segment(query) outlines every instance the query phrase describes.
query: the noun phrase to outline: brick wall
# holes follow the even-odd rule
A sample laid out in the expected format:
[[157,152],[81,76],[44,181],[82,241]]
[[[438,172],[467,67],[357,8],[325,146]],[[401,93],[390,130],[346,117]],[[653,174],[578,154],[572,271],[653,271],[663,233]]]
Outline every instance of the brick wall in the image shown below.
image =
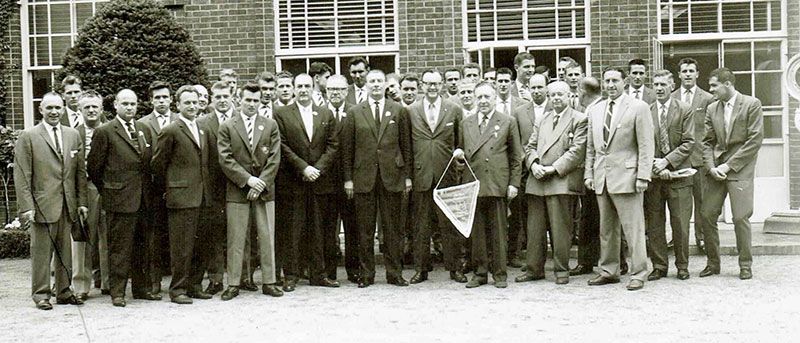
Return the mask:
[[[790,207],[796,209],[800,207],[800,133],[794,125],[794,114],[800,105],[796,100],[790,98],[789,107],[788,124],[789,138],[789,162],[790,184]],[[787,2],[788,54],[787,59],[800,53],[800,26],[797,25],[800,23],[800,2],[789,0]]]
[[617,0],[615,1],[591,1],[591,51],[592,75],[599,77],[602,69],[608,66],[627,66],[627,62],[634,58],[643,58],[651,69],[653,51],[652,50],[652,40],[658,35],[657,0]]
[[399,1],[399,30],[400,52],[400,72],[419,72],[428,68],[438,68],[442,70],[452,66],[461,66],[464,62],[462,48],[463,44],[461,6],[461,0],[410,0],[406,1]]
[[9,126],[18,129],[24,128],[23,104],[22,71],[21,42],[19,5],[17,5],[17,11],[11,14],[10,21],[9,30],[2,34],[10,40],[10,46],[9,50],[4,52],[4,56],[9,67],[9,71],[2,76],[5,80],[9,92],[6,96],[8,100],[8,113],[6,113],[6,121]]

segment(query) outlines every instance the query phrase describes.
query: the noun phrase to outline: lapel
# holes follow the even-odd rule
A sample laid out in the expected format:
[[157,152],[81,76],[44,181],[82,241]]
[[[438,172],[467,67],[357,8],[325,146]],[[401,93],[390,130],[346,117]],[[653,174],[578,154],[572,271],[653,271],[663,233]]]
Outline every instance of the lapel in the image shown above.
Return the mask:
[[[254,153],[256,148],[264,130],[265,118],[254,114],[253,140],[253,144],[251,147],[251,152]],[[245,134],[246,136],[246,131]],[[255,160],[255,155],[254,158]]]
[[312,136],[310,143],[313,143],[319,136],[322,129],[322,123],[323,117],[319,113],[320,108],[316,105],[312,105],[312,125],[313,129]]
[[[606,148],[613,139],[617,127],[623,116],[625,116],[628,108],[629,102],[627,95],[623,95],[617,98],[621,100],[617,104],[618,108],[615,110],[617,110],[618,115],[614,115],[612,118],[611,124],[608,141],[609,144],[606,144]],[[605,116],[605,108],[603,111]]]
[[[388,124],[394,116],[395,112],[391,101],[386,98],[384,105],[383,113],[379,114],[383,117],[381,117],[380,129],[378,133],[378,140],[379,142]],[[391,114],[389,116],[383,115],[387,113]]]
[[[45,140],[52,151],[59,160],[62,160],[61,156],[59,156],[58,152],[54,144],[54,142],[51,138],[44,124],[45,123],[40,122],[39,127],[39,132],[43,139]],[[62,136],[63,134],[63,129],[62,131]],[[62,143],[63,141],[63,136],[62,138]],[[63,148],[62,146],[62,150],[63,152]]]
[[[655,143],[658,150],[660,143],[660,138],[659,140],[661,122],[660,124],[660,115],[659,111],[658,102],[657,102],[650,105],[651,110],[651,114],[654,130],[655,139]],[[668,109],[668,119],[669,117],[669,113],[670,109]],[[676,103],[673,100],[672,103]]]
[[160,135],[162,131],[160,126],[159,125],[156,112],[155,110],[147,117],[147,121],[148,121],[150,126],[153,128],[157,135]]
[[722,101],[718,101],[717,100],[712,119],[712,125],[716,133],[724,133],[722,134],[716,134],[717,142],[724,146],[727,146],[727,132],[725,131],[724,116],[724,106],[722,105]]
[[[202,149],[201,142],[199,141],[195,141],[195,139],[188,126],[181,119],[178,124],[180,126],[180,130],[193,142],[198,149]],[[199,127],[198,126],[198,131],[199,131]],[[199,132],[198,133],[199,136]]]
[[[478,126],[479,121],[478,116],[479,118],[480,113],[464,118],[462,124],[466,132],[465,136],[465,142],[476,142],[480,138],[480,134]],[[469,149],[472,147],[467,147],[467,157],[470,158],[477,150]],[[468,141],[466,138],[469,138]]]
[[439,113],[437,117],[437,122],[435,125],[435,129],[433,133],[435,137],[443,128],[443,123],[447,117],[451,110],[450,105],[449,107],[448,103],[443,100],[442,99]]
[[372,109],[369,101],[361,102],[362,111],[355,111],[360,112],[365,121],[368,123],[375,138],[378,139],[378,135],[377,130],[373,116]]
[[[308,133],[305,127],[305,123],[304,122],[297,103],[294,103],[288,106],[291,111],[291,115],[299,126],[301,131],[303,132],[303,141],[307,146],[311,146],[311,142],[308,137]],[[312,103],[312,112],[314,107]]]
[[[476,151],[480,149],[491,137],[496,132],[495,127],[499,127],[500,121],[499,117],[498,112],[495,111],[490,121],[485,128],[483,133],[480,133],[479,139],[477,140],[477,144],[474,149]],[[477,128],[477,124],[475,127]],[[479,132],[479,130],[475,130]]]
[[[122,137],[124,141],[128,143],[133,149],[137,151],[137,154],[141,154],[141,151],[138,150],[138,146],[132,141],[127,131],[127,130],[119,120],[115,118],[114,127],[117,134]],[[134,127],[138,132],[138,129],[134,121]]]
[[234,127],[243,143],[247,147],[248,151],[252,152],[252,148],[249,141],[244,122],[244,121],[239,113],[234,119]]
[[738,93],[736,97],[736,101],[734,103],[731,116],[730,122],[726,132],[726,142],[728,141],[733,127],[735,122],[743,111],[743,105],[742,107],[743,98],[742,94]]
[[554,129],[552,123],[556,113],[552,110],[550,110],[549,114],[544,117],[540,126],[545,142],[540,154],[543,154],[558,141],[561,136],[568,126],[572,124],[573,111],[571,108],[567,107],[558,122],[557,126]]

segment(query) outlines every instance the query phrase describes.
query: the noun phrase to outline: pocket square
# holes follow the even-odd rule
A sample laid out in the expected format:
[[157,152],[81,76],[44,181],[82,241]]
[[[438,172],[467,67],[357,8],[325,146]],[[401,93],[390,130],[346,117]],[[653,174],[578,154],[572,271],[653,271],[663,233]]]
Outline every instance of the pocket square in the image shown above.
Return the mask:
[[388,124],[393,124],[396,122],[394,120],[390,120]]
[[78,150],[71,150],[70,153],[70,158],[74,158],[74,156],[80,151]]
[[453,122],[450,122],[445,125],[446,126],[453,126]]

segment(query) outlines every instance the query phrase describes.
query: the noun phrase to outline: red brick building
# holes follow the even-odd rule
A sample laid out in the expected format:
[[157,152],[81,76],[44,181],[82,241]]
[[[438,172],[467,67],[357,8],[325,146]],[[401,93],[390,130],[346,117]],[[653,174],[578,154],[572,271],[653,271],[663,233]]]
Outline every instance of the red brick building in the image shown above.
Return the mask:
[[[714,68],[725,66],[736,71],[738,91],[760,98],[764,106],[765,141],[760,153],[757,171],[754,221],[760,221],[774,211],[800,207],[800,133],[791,121],[799,103],[788,96],[784,79],[787,61],[800,52],[800,2],[793,0],[294,0],[261,1],[161,0],[192,35],[212,75],[227,67],[236,69],[242,79],[250,79],[263,70],[304,70],[312,61],[325,61],[337,71],[345,71],[347,57],[365,54],[373,66],[388,71],[403,72],[462,65],[467,59],[488,67],[511,66],[514,54],[529,50],[540,64],[548,65],[555,72],[555,61],[562,56],[572,56],[597,76],[602,66],[623,65],[631,58],[644,58],[650,65],[651,71],[662,66],[675,71],[680,57],[691,56],[700,62],[701,86],[707,84],[707,74]],[[8,124],[20,128],[34,125],[34,102],[53,85],[53,71],[59,68],[61,54],[74,40],[81,23],[103,5],[106,0],[21,0],[7,33],[13,45],[6,57],[15,68],[5,77],[11,92]]]

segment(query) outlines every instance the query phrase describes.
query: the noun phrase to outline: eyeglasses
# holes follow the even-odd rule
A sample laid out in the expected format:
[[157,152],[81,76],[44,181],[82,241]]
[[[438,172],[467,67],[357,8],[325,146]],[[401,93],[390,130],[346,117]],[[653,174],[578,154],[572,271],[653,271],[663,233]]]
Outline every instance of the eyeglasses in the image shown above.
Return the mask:
[[347,88],[333,87],[328,87],[327,90],[329,92],[342,92],[346,90],[347,90]]
[[422,83],[428,86],[441,86],[442,84],[442,82],[424,82]]

